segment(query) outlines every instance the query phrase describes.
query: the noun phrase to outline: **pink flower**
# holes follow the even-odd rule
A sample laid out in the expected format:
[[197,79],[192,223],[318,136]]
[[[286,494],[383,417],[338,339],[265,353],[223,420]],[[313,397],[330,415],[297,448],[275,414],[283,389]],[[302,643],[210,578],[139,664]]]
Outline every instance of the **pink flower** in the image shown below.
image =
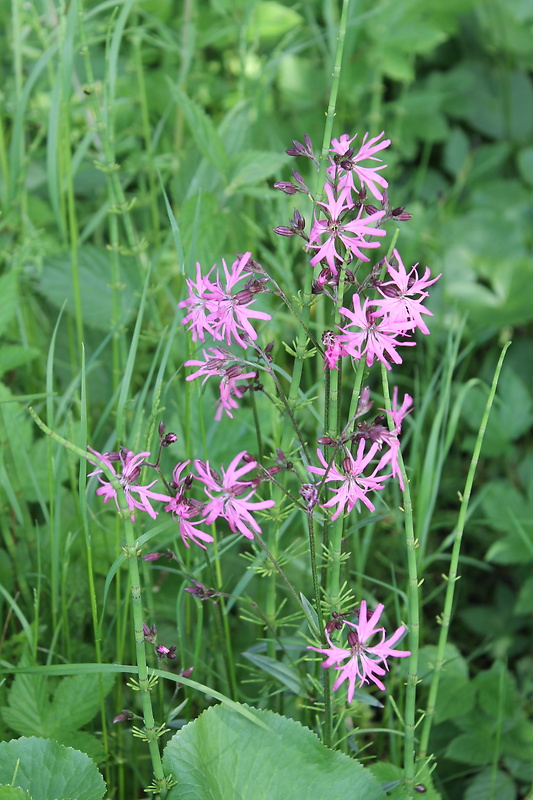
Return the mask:
[[203,385],[210,376],[223,376],[220,385],[220,398],[217,404],[217,411],[214,419],[219,421],[224,411],[232,419],[231,409],[239,408],[235,398],[240,399],[249,386],[238,386],[236,382],[256,378],[256,371],[245,371],[244,367],[238,364],[230,364],[236,360],[230,352],[217,348],[209,348],[210,355],[204,350],[204,361],[192,360],[185,361],[185,366],[201,366],[196,372],[186,378],[187,382],[200,376],[204,376]]
[[392,280],[379,284],[378,288],[384,299],[373,300],[369,303],[378,307],[380,315],[387,315],[389,322],[404,322],[411,323],[413,327],[418,327],[426,336],[430,332],[422,318],[422,314],[431,315],[433,314],[421,304],[428,295],[425,289],[440,279],[440,274],[429,281],[430,271],[427,266],[423,277],[419,279],[415,264],[407,274],[399,252],[395,249],[393,253],[398,265],[397,271],[387,262],[388,272]]
[[342,345],[339,336],[331,331],[325,331],[322,337],[322,341],[325,346],[324,359],[324,369],[338,369],[337,363],[340,358],[346,355],[346,351]]
[[191,279],[186,280],[189,293],[189,297],[179,302],[178,307],[188,309],[188,313],[182,321],[183,326],[190,323],[189,329],[192,333],[192,341],[200,340],[205,342],[205,332],[213,337],[213,322],[216,317],[218,303],[223,299],[223,295],[218,285],[211,282],[209,278],[214,268],[206,276],[202,276],[200,263],[196,263],[196,283]]
[[247,461],[243,466],[237,467],[247,451],[242,451],[236,455],[226,470],[222,469],[222,478],[210,467],[209,462],[195,461],[198,478],[204,485],[206,494],[210,499],[204,510],[206,523],[210,524],[219,517],[226,519],[233,533],[240,532],[247,538],[254,539],[254,532],[261,533],[260,527],[250,512],[269,508],[275,505],[275,500],[267,500],[256,502],[248,501],[255,491],[254,481],[240,481],[242,477],[257,467],[257,461]]
[[[360,166],[358,162],[368,159],[375,161],[382,161],[373,155],[390,145],[389,139],[378,142],[384,134],[383,132],[378,136],[367,141],[368,132],[364,137],[361,147],[355,155],[350,144],[356,139],[357,134],[351,138],[345,133],[338,139],[333,139],[331,151],[339,155],[347,155],[342,162],[342,168],[347,172],[340,178],[339,187],[346,186],[356,193],[360,190],[354,184],[353,174],[357,175],[361,183],[361,188],[366,185],[371,192],[378,200],[382,200],[382,194],[375,183],[386,189],[389,183],[377,172],[387,166],[381,162],[380,166],[370,167]],[[330,174],[334,174],[336,167],[332,166],[327,169]]]
[[170,501],[164,510],[171,513],[178,522],[180,534],[184,545],[189,548],[189,539],[204,549],[206,549],[202,542],[214,542],[213,536],[201,530],[198,530],[196,526],[205,522],[204,518],[197,522],[190,522],[192,518],[204,513],[204,504],[186,497],[185,493],[192,480],[181,479],[181,472],[189,465],[190,460],[176,465],[173,472],[173,481],[172,485],[176,490],[175,497],[166,498]]
[[[414,342],[398,341],[397,337],[401,335],[406,336],[415,323],[410,322],[391,322],[387,316],[380,319],[380,315],[370,310],[372,302],[366,298],[362,307],[359,294],[355,293],[353,297],[353,312],[343,306],[340,310],[341,314],[351,320],[346,327],[340,329],[342,334],[341,341],[350,356],[359,359],[366,355],[367,366],[371,366],[376,358],[383,363],[389,370],[391,366],[390,361],[396,364],[402,363],[402,359],[397,352],[396,348],[400,346],[414,346]],[[360,330],[356,331],[348,330],[353,327]]]
[[[253,274],[250,270],[250,251],[235,260],[229,270],[224,260],[222,262],[226,283],[223,289],[218,273],[214,284],[209,279],[212,270],[206,278],[201,277],[199,264],[197,267],[197,283],[187,280],[190,297],[178,303],[178,307],[187,307],[189,312],[181,324],[190,324],[189,330],[193,331],[193,341],[197,338],[204,342],[206,331],[217,341],[225,340],[229,344],[234,341],[246,349],[247,343],[242,334],[255,341],[258,336],[250,321],[251,319],[271,320],[271,316],[265,312],[254,310],[250,308],[257,294],[263,290],[263,282],[253,279]],[[245,286],[236,292],[232,291],[240,281],[247,279]]]
[[379,462],[376,471],[380,471],[390,464],[392,469],[392,476],[397,478],[402,491],[405,489],[403,478],[398,459],[400,447],[400,441],[398,437],[401,432],[402,420],[410,413],[412,406],[412,397],[406,393],[400,409],[397,408],[397,402],[398,390],[395,386],[393,393],[393,398],[390,412],[385,409],[380,409],[390,415],[394,423],[394,432],[389,432],[382,437],[388,443],[388,450],[384,453]]
[[[91,452],[104,462],[118,479],[124,491],[127,505],[131,512],[131,519],[134,520],[134,509],[139,509],[147,512],[154,519],[158,517],[149,500],[156,500],[168,503],[169,497],[151,490],[156,481],[144,486],[138,486],[137,481],[146,457],[150,456],[150,452],[143,452],[136,455],[131,451],[122,447],[119,452],[101,454],[90,447],[87,447]],[[120,506],[115,489],[110,482],[102,478],[103,470],[99,468],[88,475],[88,477],[96,475],[101,484],[95,493],[104,497],[104,503],[107,503],[110,499],[114,499],[116,506],[120,511]],[[120,476],[116,471],[114,465],[118,460],[121,464],[122,470]],[[134,494],[138,495],[138,499],[134,498]]]
[[372,512],[376,508],[367,496],[368,492],[383,489],[383,483],[391,475],[376,476],[376,470],[368,477],[362,477],[363,472],[380,447],[378,443],[372,444],[365,456],[365,440],[361,439],[358,446],[356,459],[347,451],[342,463],[342,471],[334,464],[329,466],[321,451],[317,448],[317,455],[323,467],[308,466],[308,471],[314,474],[325,476],[325,482],[340,481],[341,485],[331,491],[335,492],[334,496],[321,507],[327,508],[337,506],[336,510],[332,517],[335,521],[346,509],[348,514],[360,500]]
[[[385,236],[386,232],[369,224],[380,219],[385,215],[385,211],[377,211],[365,218],[361,218],[362,208],[360,208],[357,217],[348,222],[343,222],[344,214],[353,207],[348,186],[343,189],[335,200],[333,187],[326,182],[325,189],[328,199],[328,203],[317,203],[323,206],[326,212],[327,220],[316,220],[310,232],[307,249],[314,249],[318,252],[311,258],[310,263],[313,267],[324,259],[333,273],[337,275],[337,265],[344,262],[344,255],[336,250],[339,241],[350,254],[350,259],[354,257],[369,262],[369,257],[363,254],[361,248],[378,248],[380,243],[366,240],[364,236]],[[328,235],[327,240],[321,244],[314,244],[324,235]]]
[[[385,687],[380,679],[388,670],[387,658],[391,656],[406,657],[410,655],[410,651],[394,650],[392,646],[401,638],[406,629],[403,624],[386,640],[385,629],[375,627],[385,607],[380,603],[368,621],[367,614],[366,602],[362,600],[360,608],[358,625],[345,620],[345,624],[352,628],[347,636],[349,648],[345,649],[332,644],[327,628],[325,634],[330,648],[307,647],[328,656],[322,664],[324,668],[334,667],[340,673],[333,686],[333,690],[337,690],[344,681],[348,679],[348,702],[352,702],[357,680],[359,687],[371,681],[384,691]],[[381,641],[374,645],[368,645],[369,640],[377,634],[381,634]],[[341,663],[347,659],[346,664]]]

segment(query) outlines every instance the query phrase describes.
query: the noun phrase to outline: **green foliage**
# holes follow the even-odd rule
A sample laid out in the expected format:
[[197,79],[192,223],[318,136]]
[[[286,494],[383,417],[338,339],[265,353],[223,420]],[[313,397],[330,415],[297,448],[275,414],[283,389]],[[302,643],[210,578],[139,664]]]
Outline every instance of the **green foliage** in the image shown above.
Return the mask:
[[173,737],[165,749],[164,762],[166,768],[179,783],[168,795],[168,800],[178,800],[183,797],[202,799],[206,797],[252,796],[258,799],[281,800],[289,795],[296,800],[303,800],[310,796],[319,800],[347,794],[355,800],[377,800],[386,796],[371,773],[355,760],[326,748],[312,732],[294,721],[267,711],[252,711],[253,715],[263,724],[258,728],[240,714],[223,706],[217,706],[209,709]]
[[[100,800],[105,792],[105,783],[95,764],[84,754],[70,747],[66,747],[55,742],[34,737],[23,738],[9,742],[0,742],[0,785],[0,797],[4,800],[22,800],[27,796],[35,800],[75,800]],[[6,787],[7,784],[23,789],[23,794],[14,794]]]
[[47,681],[40,676],[29,674],[17,674],[7,695],[7,705],[0,709],[2,719],[13,731],[22,736],[38,736],[80,749],[89,755],[93,760],[100,761],[105,755],[100,740],[91,734],[78,731],[93,720],[100,707],[101,697],[105,697],[111,690],[114,682],[113,676],[105,674],[101,676],[89,674],[65,678],[51,691]]

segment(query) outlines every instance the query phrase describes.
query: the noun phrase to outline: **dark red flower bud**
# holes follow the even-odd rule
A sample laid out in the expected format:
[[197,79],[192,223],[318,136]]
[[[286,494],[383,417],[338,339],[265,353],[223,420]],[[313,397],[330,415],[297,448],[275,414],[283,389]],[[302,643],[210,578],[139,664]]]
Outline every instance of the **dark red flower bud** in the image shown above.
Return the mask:
[[273,185],[275,189],[282,191],[288,195],[292,195],[296,194],[299,190],[297,186],[290,182],[278,182]]

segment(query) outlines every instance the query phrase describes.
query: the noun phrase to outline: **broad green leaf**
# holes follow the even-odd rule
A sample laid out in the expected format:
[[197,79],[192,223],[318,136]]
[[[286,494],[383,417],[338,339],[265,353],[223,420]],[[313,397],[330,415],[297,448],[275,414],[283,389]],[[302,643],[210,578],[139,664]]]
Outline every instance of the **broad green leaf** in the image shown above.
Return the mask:
[[517,164],[522,177],[529,185],[533,185],[533,147],[529,146],[520,150],[517,155]]
[[76,730],[92,720],[100,708],[100,681],[105,696],[110,692],[114,683],[114,675],[83,674],[71,677],[63,678],[57,686],[52,703],[52,712],[57,722],[57,734],[66,729]]
[[303,18],[292,8],[283,5],[273,0],[264,0],[255,4],[247,30],[249,38],[253,41],[257,40],[274,39],[278,40],[287,33],[297,27],[303,22]]
[[498,718],[502,715],[507,718],[512,717],[516,710],[517,706],[516,690],[513,678],[503,664],[497,662],[488,670],[484,670],[477,675],[472,682],[479,691],[479,704],[485,713]]
[[[51,706],[48,696],[46,681],[36,675],[22,673],[16,675],[8,694],[8,706],[2,708],[0,712],[5,723],[13,730],[22,735],[37,735],[46,737],[52,723],[51,715]],[[20,666],[26,666],[28,662],[22,661]]]
[[2,344],[0,351],[0,376],[6,372],[14,369],[34,359],[41,353],[37,348],[20,345],[10,345]]
[[29,792],[33,800],[100,800],[105,792],[105,783],[95,764],[84,754],[49,740],[32,737],[0,743],[0,782],[4,784],[10,783],[16,770],[15,785]]
[[10,786],[0,786],[0,800],[31,800],[30,794],[23,789]]
[[530,614],[531,610],[533,607],[533,576],[530,576],[524,581],[520,587],[516,604],[514,607],[514,613],[518,615],[521,614]]
[[233,159],[230,169],[230,179],[228,187],[226,189],[226,194],[230,195],[240,191],[242,187],[261,183],[267,178],[271,176],[283,167],[288,161],[288,157],[283,154],[272,152],[249,151],[240,154]]
[[[108,250],[86,245],[79,250],[79,277],[81,288],[81,302],[84,321],[89,326],[106,332],[110,330],[113,319],[113,298],[110,256]],[[43,273],[37,289],[59,310],[67,299],[67,311],[74,313],[74,292],[72,280],[72,261],[68,252],[45,258]],[[121,314],[131,313],[134,305],[134,298],[131,277],[133,271],[128,261],[129,271],[122,270],[121,283],[116,289],[118,293]]]
[[466,764],[470,767],[487,764],[491,762],[494,755],[495,739],[493,730],[486,727],[475,732],[463,733],[451,741],[446,750],[446,758]]
[[[98,674],[86,674],[62,678],[58,684],[52,702],[49,701],[48,681],[37,675],[21,673],[16,675],[8,694],[8,706],[1,710],[2,718],[13,730],[22,735],[38,735],[42,737],[55,739],[66,744],[70,744],[68,737],[71,733],[92,720],[98,711],[100,706],[99,679]],[[105,696],[111,690],[114,680],[113,675],[103,674],[101,678]]]
[[259,728],[233,710],[222,706],[210,707],[197,719],[187,725],[172,738],[165,749],[163,762],[165,769],[180,783],[169,792],[167,800],[227,800],[231,798],[252,798],[256,800],[329,800],[333,798],[348,797],[352,800],[384,800],[385,796],[374,776],[358,762],[337,751],[330,750],[323,745],[315,734],[295,721],[267,711],[252,710],[254,717],[266,724],[268,729]]
[[516,800],[517,794],[517,790],[515,784],[509,775],[499,770],[493,772],[492,768],[487,768],[478,774],[469,785],[464,795],[464,800],[489,800],[489,798],[497,798],[497,800]]

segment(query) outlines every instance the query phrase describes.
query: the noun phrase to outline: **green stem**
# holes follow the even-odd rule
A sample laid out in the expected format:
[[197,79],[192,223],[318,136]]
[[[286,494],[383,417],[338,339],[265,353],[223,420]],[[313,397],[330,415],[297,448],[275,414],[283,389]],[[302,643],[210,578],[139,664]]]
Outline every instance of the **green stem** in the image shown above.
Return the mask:
[[[416,688],[418,681],[418,660],[420,625],[420,590],[417,567],[417,556],[416,552],[417,544],[414,533],[413,511],[409,480],[407,476],[401,450],[398,450],[398,463],[401,473],[404,486],[403,493],[403,506],[408,575],[408,645],[411,654],[409,658],[404,718],[405,731],[404,738],[404,778],[408,784],[413,785],[415,773],[415,748]],[[388,380],[388,371],[383,363],[381,369],[382,386],[386,410],[391,412],[391,405]],[[389,413],[388,418],[389,430],[393,431],[395,426],[392,418]]]
[[441,625],[435,664],[422,731],[420,739],[419,758],[421,762],[426,758],[428,748],[431,729],[434,717],[441,671],[445,662],[445,651],[452,613],[456,582],[459,578],[458,571],[460,551],[469,503],[476,470],[484,437],[504,360],[510,341],[505,344],[501,353],[495,372],[473,452],[463,494],[458,496],[461,504],[457,524],[457,528],[451,556],[450,571],[446,579],[446,592],[443,613],[440,621]]

